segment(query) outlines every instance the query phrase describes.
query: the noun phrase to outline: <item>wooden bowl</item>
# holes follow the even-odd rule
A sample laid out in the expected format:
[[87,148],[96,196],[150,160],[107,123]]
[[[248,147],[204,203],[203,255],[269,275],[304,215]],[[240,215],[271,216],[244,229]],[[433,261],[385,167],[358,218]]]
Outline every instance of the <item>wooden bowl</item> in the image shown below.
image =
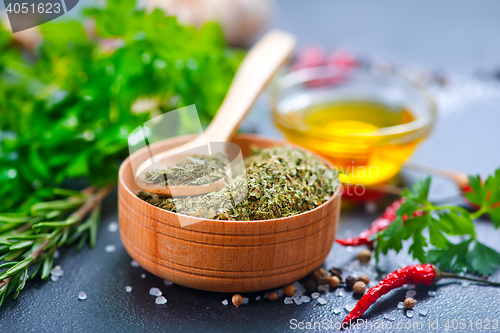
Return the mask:
[[[151,273],[180,285],[203,290],[222,292],[250,292],[275,288],[301,279],[322,264],[331,249],[336,233],[340,209],[341,185],[329,200],[315,209],[295,216],[270,220],[252,221],[228,221],[212,220],[183,216],[183,221],[189,218],[190,224],[181,228],[179,221],[179,214],[167,211],[147,203],[135,195],[139,190],[135,183],[130,158],[122,163],[119,173],[118,197],[119,219],[121,239],[127,251],[134,260]],[[233,142],[239,145],[244,156],[249,156],[251,144],[264,148],[284,143],[285,142],[253,135],[239,135],[234,138]],[[168,149],[186,142],[190,137],[180,137],[162,141],[152,146],[153,154],[162,149]],[[144,159],[149,154],[144,150]],[[331,166],[325,159],[321,160]]]

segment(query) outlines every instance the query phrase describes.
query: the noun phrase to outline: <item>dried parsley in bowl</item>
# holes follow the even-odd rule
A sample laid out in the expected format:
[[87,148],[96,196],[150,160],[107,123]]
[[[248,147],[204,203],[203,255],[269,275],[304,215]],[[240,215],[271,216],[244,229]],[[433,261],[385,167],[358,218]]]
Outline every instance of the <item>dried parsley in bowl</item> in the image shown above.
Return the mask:
[[[330,168],[312,154],[291,146],[277,146],[272,148],[262,149],[254,149],[251,155],[245,159],[246,175],[237,179],[223,190],[194,197],[180,198],[164,198],[142,192],[138,196],[152,205],[171,211],[188,211],[190,215],[205,218],[210,218],[224,220],[262,220],[286,217],[296,215],[313,209],[321,205],[332,196],[339,183],[337,171]],[[192,211],[190,207],[204,207],[208,208]],[[238,186],[246,181],[246,191],[241,191],[245,186]],[[236,205],[230,203],[240,202]]]
[[184,186],[205,185],[210,184],[222,178],[226,175],[227,169],[226,164],[228,163],[227,158],[224,154],[217,153],[211,156],[201,155],[194,155],[186,159],[188,161],[177,163],[175,167],[170,167],[166,169],[156,169],[149,172],[146,172],[142,180],[144,183],[153,184],[159,184],[165,186]]

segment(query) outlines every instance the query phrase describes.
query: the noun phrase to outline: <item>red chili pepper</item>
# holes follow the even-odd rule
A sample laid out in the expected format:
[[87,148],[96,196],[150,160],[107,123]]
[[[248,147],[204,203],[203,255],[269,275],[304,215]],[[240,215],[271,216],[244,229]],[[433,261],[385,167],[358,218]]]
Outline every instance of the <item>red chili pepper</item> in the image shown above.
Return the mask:
[[360,318],[363,313],[381,297],[394,289],[402,287],[405,284],[421,284],[427,286],[431,285],[443,278],[455,278],[478,282],[486,283],[493,286],[500,286],[500,283],[460,276],[450,273],[443,272],[431,264],[418,264],[399,269],[391,273],[378,284],[367,292],[358,302],[355,307],[345,319],[342,323],[341,328],[347,328],[350,323]]
[[[399,208],[404,201],[404,198],[400,198],[393,203],[389,206],[385,210],[381,217],[377,218],[371,225],[369,229],[365,230],[356,237],[349,238],[343,239],[337,239],[336,242],[345,246],[357,246],[366,245],[372,248],[374,241],[373,236],[379,232],[385,230],[396,218],[396,213]],[[416,211],[413,215],[413,217],[420,216],[424,213],[421,211]],[[403,216],[403,220],[407,220],[407,216]]]
[[342,323],[342,328],[343,328],[352,321],[356,320],[373,304],[382,296],[394,289],[402,287],[405,284],[421,284],[429,286],[433,283],[436,277],[436,273],[432,264],[424,264],[422,265],[414,265],[399,269],[390,274],[377,285],[369,290],[357,303],[355,307],[345,319]]

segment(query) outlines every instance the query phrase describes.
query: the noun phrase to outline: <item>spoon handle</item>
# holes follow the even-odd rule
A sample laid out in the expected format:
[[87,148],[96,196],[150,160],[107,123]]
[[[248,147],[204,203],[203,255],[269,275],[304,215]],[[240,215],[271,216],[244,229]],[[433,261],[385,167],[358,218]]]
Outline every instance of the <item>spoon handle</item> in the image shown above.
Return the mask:
[[252,107],[262,91],[283,64],[289,59],[293,52],[295,45],[295,39],[293,35],[282,31],[275,30],[268,33],[254,46],[251,49],[242,62],[234,78],[230,88],[222,104],[215,117],[205,132],[205,138],[207,142],[226,142],[230,140],[245,116]]

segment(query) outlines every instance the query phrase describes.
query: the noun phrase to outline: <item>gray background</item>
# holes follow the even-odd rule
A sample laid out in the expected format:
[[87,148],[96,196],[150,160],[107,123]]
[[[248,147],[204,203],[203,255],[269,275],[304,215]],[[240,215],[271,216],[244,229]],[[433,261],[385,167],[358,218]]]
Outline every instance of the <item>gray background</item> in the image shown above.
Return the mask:
[[[290,332],[289,321],[294,318],[299,321],[342,320],[346,312],[335,315],[332,310],[354,300],[351,293],[339,298],[332,293],[325,295],[328,305],[320,306],[315,302],[299,305],[284,305],[282,300],[272,303],[266,300],[255,301],[255,296],[265,293],[249,293],[250,303],[238,309],[220,304],[223,299],[230,299],[231,295],[198,291],[178,286],[165,286],[162,281],[141,269],[130,266],[130,259],[120,242],[119,233],[111,233],[105,227],[116,219],[116,193],[106,201],[97,249],[78,252],[73,248],[63,249],[57,262],[66,274],[58,281],[35,281],[29,284],[16,301],[8,299],[0,311],[0,331],[5,332],[89,332],[137,332],[154,331],[179,332]],[[401,63],[414,64],[431,69],[470,75],[500,67],[499,19],[500,1],[380,1],[304,1],[281,0],[276,2],[275,19],[271,25],[297,34],[300,46],[318,42],[328,48],[342,46],[364,56],[393,59]],[[495,99],[482,98],[480,94],[441,114],[433,135],[420,146],[412,159],[425,164],[487,174],[500,165],[499,102]],[[407,318],[398,311],[398,320],[392,324],[420,321],[425,325],[438,319],[441,332],[447,320],[500,319],[500,293],[498,289],[472,285],[467,288],[451,281],[429,288],[417,287],[417,309],[429,309],[426,317]],[[360,209],[342,212],[338,237],[351,236],[366,228],[379,213],[367,213]],[[405,290],[398,290],[385,297],[365,314],[372,323],[388,323],[383,317],[395,311],[397,302],[404,300]],[[268,117],[267,106],[264,97],[242,128],[259,133],[278,136]],[[351,265],[358,249],[350,251],[335,245],[324,267]],[[478,225],[480,239],[500,251],[500,231],[493,231],[490,220],[482,220]],[[448,181],[436,180],[433,185],[433,196],[443,198],[457,195],[455,187]],[[383,259],[379,269],[391,270],[411,261],[404,254]],[[169,303],[159,307],[148,293],[151,286],[161,288]],[[117,252],[110,254],[104,253],[104,247],[110,244],[117,245]],[[87,301],[78,301],[77,296],[82,289],[88,296]],[[405,171],[405,177],[411,181],[420,175]],[[428,290],[436,290],[438,294],[433,298],[427,295]],[[127,285],[133,286],[132,294],[124,293]],[[461,95],[469,90],[457,88]],[[492,279],[500,280],[500,271]],[[437,90],[438,95],[448,91]],[[487,89],[495,90],[494,85]]]

